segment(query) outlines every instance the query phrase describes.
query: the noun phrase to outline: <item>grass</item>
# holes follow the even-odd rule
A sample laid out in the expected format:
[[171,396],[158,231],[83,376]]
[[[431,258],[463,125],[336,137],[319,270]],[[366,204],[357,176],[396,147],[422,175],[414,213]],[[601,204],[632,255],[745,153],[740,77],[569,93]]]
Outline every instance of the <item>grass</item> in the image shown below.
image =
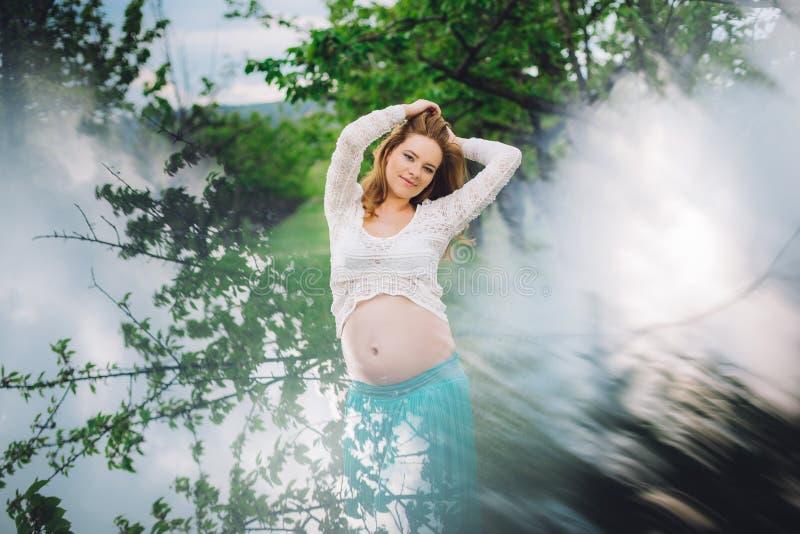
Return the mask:
[[271,230],[269,234],[270,242],[270,248],[269,253],[279,259],[287,259],[293,257],[308,255],[310,259],[317,260],[329,256],[329,240],[327,223],[324,216],[322,198],[315,197],[305,202],[291,215]]

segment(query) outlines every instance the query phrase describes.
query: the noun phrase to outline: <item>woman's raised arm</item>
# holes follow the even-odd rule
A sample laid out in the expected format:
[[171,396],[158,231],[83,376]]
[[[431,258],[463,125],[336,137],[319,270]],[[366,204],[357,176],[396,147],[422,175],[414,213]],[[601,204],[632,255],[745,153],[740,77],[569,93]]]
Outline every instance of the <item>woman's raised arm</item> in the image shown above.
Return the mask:
[[356,198],[359,191],[357,180],[364,153],[368,146],[382,135],[406,119],[406,104],[397,104],[371,112],[346,125],[342,130],[337,140],[336,147],[326,174],[324,197],[324,211],[328,224],[332,227],[344,211]]
[[521,163],[522,153],[519,148],[497,141],[486,140],[481,138],[465,138],[455,137],[456,142],[460,145],[466,158],[479,162],[485,166],[479,173],[460,188],[445,196],[432,201],[443,214],[453,236],[462,231],[468,222],[475,218],[490,204],[495,200],[497,194],[508,182]]

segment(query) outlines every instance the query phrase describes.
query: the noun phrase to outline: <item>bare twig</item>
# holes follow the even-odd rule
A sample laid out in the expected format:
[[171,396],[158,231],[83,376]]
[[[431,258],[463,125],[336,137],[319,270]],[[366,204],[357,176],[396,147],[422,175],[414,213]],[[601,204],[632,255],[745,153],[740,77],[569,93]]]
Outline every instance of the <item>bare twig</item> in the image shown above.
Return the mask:
[[621,351],[635,340],[655,331],[666,328],[683,325],[702,319],[716,313],[740,300],[755,290],[771,276],[772,270],[777,263],[788,249],[790,245],[800,234],[800,226],[798,226],[787,240],[762,274],[758,276],[728,298],[709,307],[701,312],[679,319],[650,324],[635,328],[631,332],[631,337],[624,341],[620,346],[615,349],[615,352]]

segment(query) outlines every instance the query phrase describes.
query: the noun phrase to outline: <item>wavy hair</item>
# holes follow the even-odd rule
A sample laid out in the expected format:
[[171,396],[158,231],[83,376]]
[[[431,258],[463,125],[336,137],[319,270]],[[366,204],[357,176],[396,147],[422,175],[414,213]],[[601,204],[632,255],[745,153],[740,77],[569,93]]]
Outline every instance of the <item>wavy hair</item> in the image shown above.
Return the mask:
[[[388,195],[389,188],[386,176],[386,163],[389,155],[412,134],[423,135],[437,142],[442,151],[443,156],[441,164],[437,169],[430,184],[418,194],[410,199],[411,205],[415,207],[426,199],[434,200],[447,195],[460,188],[464,183],[467,172],[466,159],[459,144],[455,142],[449,142],[447,128],[451,125],[439,115],[435,116],[428,110],[410,118],[393,129],[372,152],[374,161],[372,169],[367,173],[361,182],[364,191],[361,200],[364,211],[364,217],[362,223],[375,216],[375,209],[384,202]],[[466,227],[454,237],[461,243],[471,246],[475,244],[475,239],[464,237]],[[446,248],[443,257],[451,257],[452,240]]]

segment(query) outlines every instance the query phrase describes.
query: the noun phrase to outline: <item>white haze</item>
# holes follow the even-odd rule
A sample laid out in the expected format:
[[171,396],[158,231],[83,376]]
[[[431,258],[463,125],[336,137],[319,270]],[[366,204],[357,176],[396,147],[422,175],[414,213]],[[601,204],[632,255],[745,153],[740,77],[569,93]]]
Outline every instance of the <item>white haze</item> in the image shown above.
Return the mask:
[[[482,255],[490,265],[512,272],[525,265],[538,271],[534,296],[483,297],[468,315],[481,318],[479,328],[486,333],[501,332],[519,341],[558,338],[589,339],[613,353],[613,362],[621,368],[640,365],[638,353],[678,352],[701,360],[713,352],[747,369],[742,377],[755,391],[785,411],[797,411],[797,386],[800,381],[800,274],[800,236],[790,241],[800,224],[800,176],[796,160],[800,126],[800,30],[781,16],[768,39],[755,42],[749,55],[777,84],[776,90],[741,81],[730,87],[701,86],[690,99],[670,85],[665,98],[654,95],[639,78],[631,76],[618,81],[609,100],[576,112],[579,118],[569,122],[567,155],[558,163],[552,184],[538,181],[529,187],[525,222],[529,249],[543,247],[533,252],[520,252],[503,239],[487,239]],[[488,216],[487,233],[499,230],[497,210]]]

